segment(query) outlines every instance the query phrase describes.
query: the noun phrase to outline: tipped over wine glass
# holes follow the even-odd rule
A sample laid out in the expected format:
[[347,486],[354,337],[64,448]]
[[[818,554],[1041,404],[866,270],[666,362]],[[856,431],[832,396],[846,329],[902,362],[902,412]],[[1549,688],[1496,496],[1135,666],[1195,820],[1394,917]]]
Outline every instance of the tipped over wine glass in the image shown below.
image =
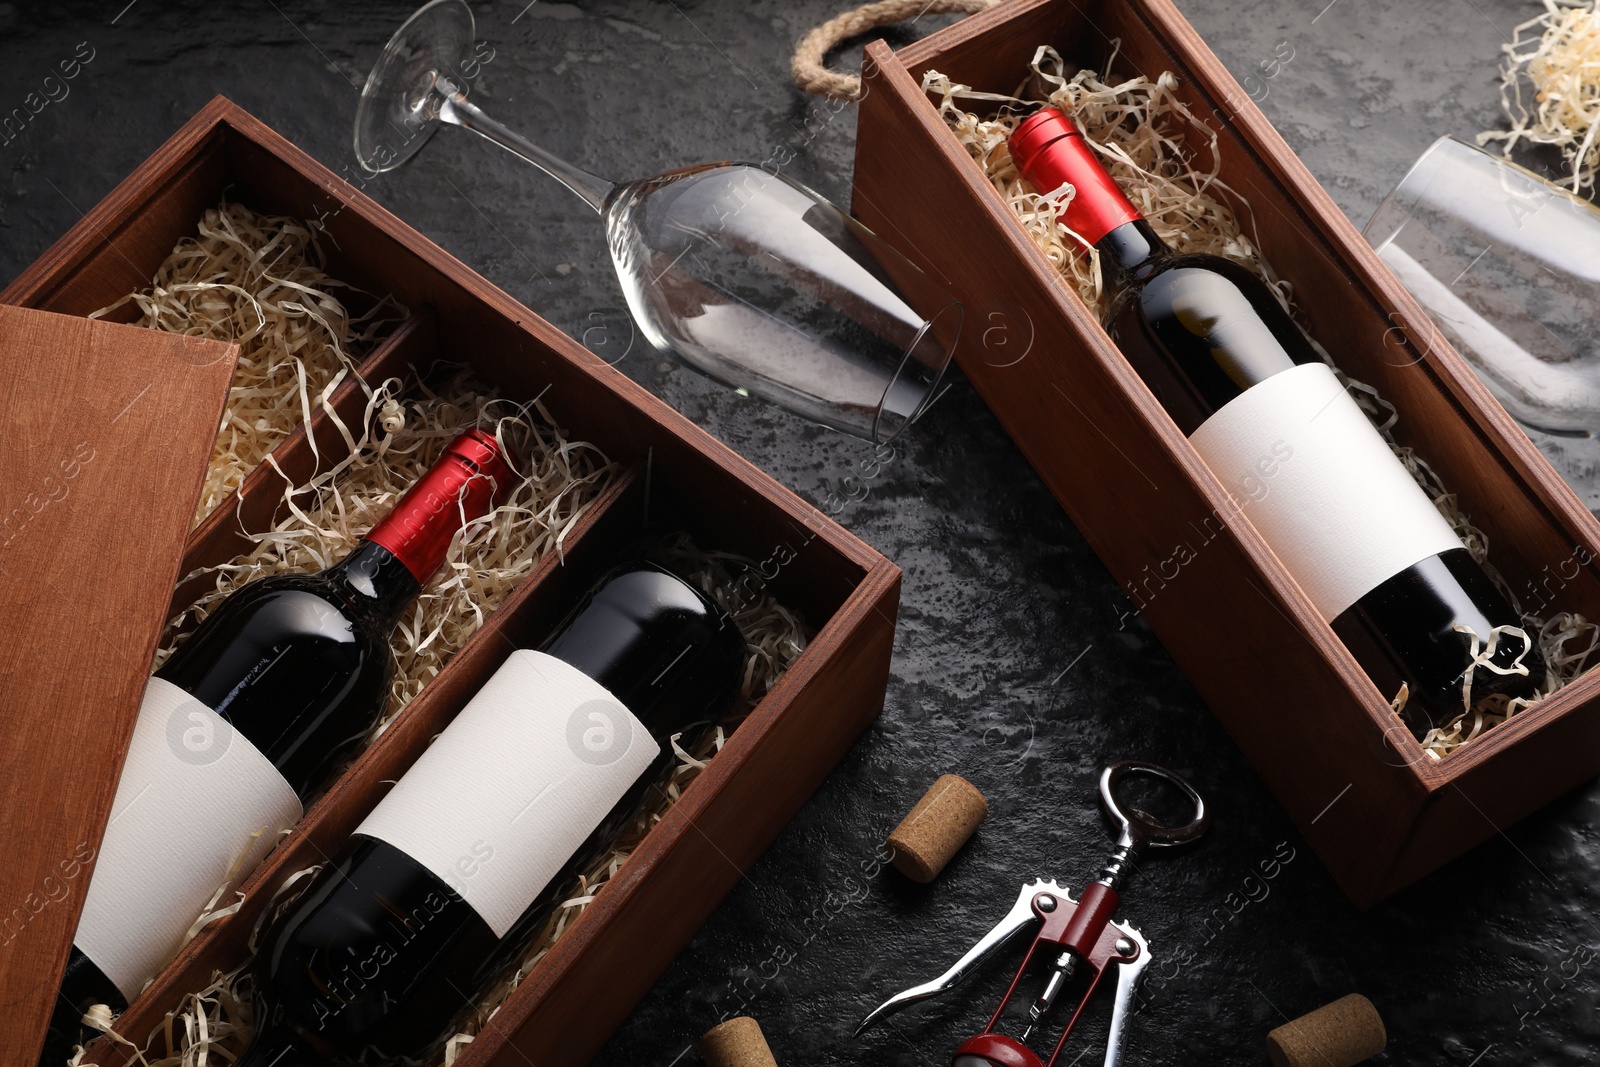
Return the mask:
[[496,121],[468,100],[462,69],[471,67],[475,23],[465,0],[434,0],[421,8],[392,36],[362,90],[353,141],[358,163],[375,174],[407,163],[442,124],[470,130],[553,176],[601,215],[616,270],[631,313],[654,347],[730,387],[837,430],[881,443],[893,440],[932,403],[952,353],[964,313],[959,302],[883,240],[814,191],[751,163],[705,163],[634,181],[614,183],[574,166]]
[[1600,207],[1545,178],[1473,144],[1448,136],[1440,138],[1416,161],[1368,222],[1364,235],[1437,326],[1590,509],[1600,511],[1600,337],[1594,327],[1600,316]]

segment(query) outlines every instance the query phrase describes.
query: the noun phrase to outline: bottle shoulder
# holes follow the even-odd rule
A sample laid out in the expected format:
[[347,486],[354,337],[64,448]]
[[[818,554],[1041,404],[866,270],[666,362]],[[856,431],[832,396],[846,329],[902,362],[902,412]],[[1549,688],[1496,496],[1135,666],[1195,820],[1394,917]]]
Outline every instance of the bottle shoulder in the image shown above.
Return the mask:
[[384,643],[399,614],[419,593],[418,584],[398,560],[382,548],[364,542],[338,563],[320,572],[271,574],[251,581],[230,593],[204,621],[186,646],[202,635],[224,631],[235,633],[246,624],[273,630],[321,635],[340,642],[351,640],[363,644]]
[[1127,296],[1136,297],[1143,305],[1207,299],[1243,303],[1257,309],[1283,311],[1281,304],[1263,279],[1253,271],[1231,260],[1208,253],[1168,253],[1154,258],[1146,265],[1129,273],[1122,290]]
[[1265,282],[1247,267],[1210,254],[1165,254],[1147,268],[1130,274],[1111,302],[1104,321],[1114,340],[1185,434],[1190,434],[1215,412],[1253,386],[1297,365],[1321,362],[1320,355]]
[[187,637],[155,674],[185,689],[213,709],[233,719],[250,708],[269,717],[291,717],[291,698],[304,689],[304,700],[315,702],[327,696],[324,689],[365,672],[369,663],[381,668],[388,661],[382,638],[344,607],[333,584],[314,576],[293,576],[251,583],[232,594]]
[[233,592],[202,621],[187,641],[180,645],[179,652],[227,634],[231,640],[246,629],[260,636],[300,634],[319,636],[340,643],[354,642],[359,636],[348,602],[349,598],[335,583],[320,575],[274,575],[252,582]]

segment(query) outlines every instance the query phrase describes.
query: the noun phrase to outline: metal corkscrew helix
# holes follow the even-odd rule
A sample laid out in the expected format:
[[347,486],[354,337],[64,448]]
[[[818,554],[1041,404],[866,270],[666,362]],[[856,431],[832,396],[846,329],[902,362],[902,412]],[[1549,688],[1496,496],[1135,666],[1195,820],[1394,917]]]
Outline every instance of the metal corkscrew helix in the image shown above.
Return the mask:
[[[1145,850],[1181,846],[1204,835],[1211,818],[1202,797],[1183,776],[1156,764],[1125,759],[1104,769],[1099,780],[1100,801],[1118,834],[1110,859],[1077,899],[1053,880],[1037,879],[1025,884],[1008,914],[939,977],[899,992],[872,1011],[854,1031],[858,1035],[888,1014],[951,989],[1032,922],[1041,924],[998,1006],[982,1031],[961,1044],[954,1053],[952,1067],[1053,1067],[1100,982],[1114,966],[1116,986],[1104,1066],[1118,1067],[1135,987],[1151,959],[1149,945],[1136,927],[1113,918],[1119,904],[1121,883]],[[1193,805],[1193,815],[1186,824],[1170,828],[1137,808],[1124,809],[1115,795],[1119,782],[1128,775],[1146,775],[1176,786]],[[1024,1044],[1045,1017],[1067,983],[1082,970],[1086,975],[1083,991],[1047,1061]],[[995,1031],[1035,958],[1050,957],[1045,985],[1028,1010],[1028,1022],[1019,1041]]]

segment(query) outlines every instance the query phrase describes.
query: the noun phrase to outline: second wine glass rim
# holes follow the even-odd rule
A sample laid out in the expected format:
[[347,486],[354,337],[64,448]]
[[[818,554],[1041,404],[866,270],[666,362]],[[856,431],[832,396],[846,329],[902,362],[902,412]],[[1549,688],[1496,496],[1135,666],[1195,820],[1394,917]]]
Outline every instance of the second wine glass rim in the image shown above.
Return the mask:
[[[939,394],[939,388],[951,362],[964,320],[964,306],[959,299],[952,299],[932,316],[923,321],[917,332],[905,348],[898,364],[879,401],[878,408],[874,415],[872,435],[875,443],[890,444],[923,415]],[[881,430],[885,408],[891,394],[914,358],[915,353],[937,320],[953,311],[956,316],[953,335],[956,339],[940,347],[941,357],[920,397],[911,411],[887,437],[883,436]]]

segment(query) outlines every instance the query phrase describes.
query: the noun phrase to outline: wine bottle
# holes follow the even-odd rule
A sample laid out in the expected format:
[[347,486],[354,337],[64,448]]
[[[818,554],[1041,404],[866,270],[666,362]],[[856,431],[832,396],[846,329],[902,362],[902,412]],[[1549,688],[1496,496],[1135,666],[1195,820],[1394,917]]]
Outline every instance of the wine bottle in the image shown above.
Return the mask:
[[588,842],[599,840],[636,811],[642,791],[673,762],[669,739],[722,711],[741,673],[746,644],[730,617],[679,578],[642,562],[621,568],[599,584],[541,651],[517,649],[357,828],[344,849],[266,929],[254,966],[256,1032],[237,1067],[304,1067],[334,1057],[416,1057],[442,1037],[542,924]]
[[60,1067],[85,1036],[80,1017],[95,1003],[119,1012],[176,952],[189,926],[224,880],[236,886],[253,869],[383,709],[393,675],[390,633],[442,561],[461,523],[487,513],[515,479],[493,434],[470,430],[453,441],[438,461],[342,561],[319,574],[270,576],[245,585],[227,598],[156,671],[148,683],[71,950],[40,1063]]
[[[1109,175],[1072,119],[1058,108],[1042,108],[1025,119],[1010,137],[1011,158],[1037,191],[1050,194],[1069,182],[1075,192],[1066,207],[1065,225],[1097,248],[1108,294],[1106,326],[1129,361],[1229,492],[1235,514],[1246,514],[1362,666],[1387,695],[1409,691],[1403,714],[1415,734],[1449,723],[1470,707],[1501,708],[1509,698],[1533,696],[1545,679],[1546,665],[1526,634],[1500,632],[1489,664],[1472,669],[1467,695],[1472,633],[1486,645],[1497,627],[1519,627],[1520,618],[1263,282],[1245,267],[1212,255],[1174,253],[1155,233]],[[1185,546],[1184,562],[1204,552],[1203,544]],[[1160,590],[1134,587],[1136,600]]]

